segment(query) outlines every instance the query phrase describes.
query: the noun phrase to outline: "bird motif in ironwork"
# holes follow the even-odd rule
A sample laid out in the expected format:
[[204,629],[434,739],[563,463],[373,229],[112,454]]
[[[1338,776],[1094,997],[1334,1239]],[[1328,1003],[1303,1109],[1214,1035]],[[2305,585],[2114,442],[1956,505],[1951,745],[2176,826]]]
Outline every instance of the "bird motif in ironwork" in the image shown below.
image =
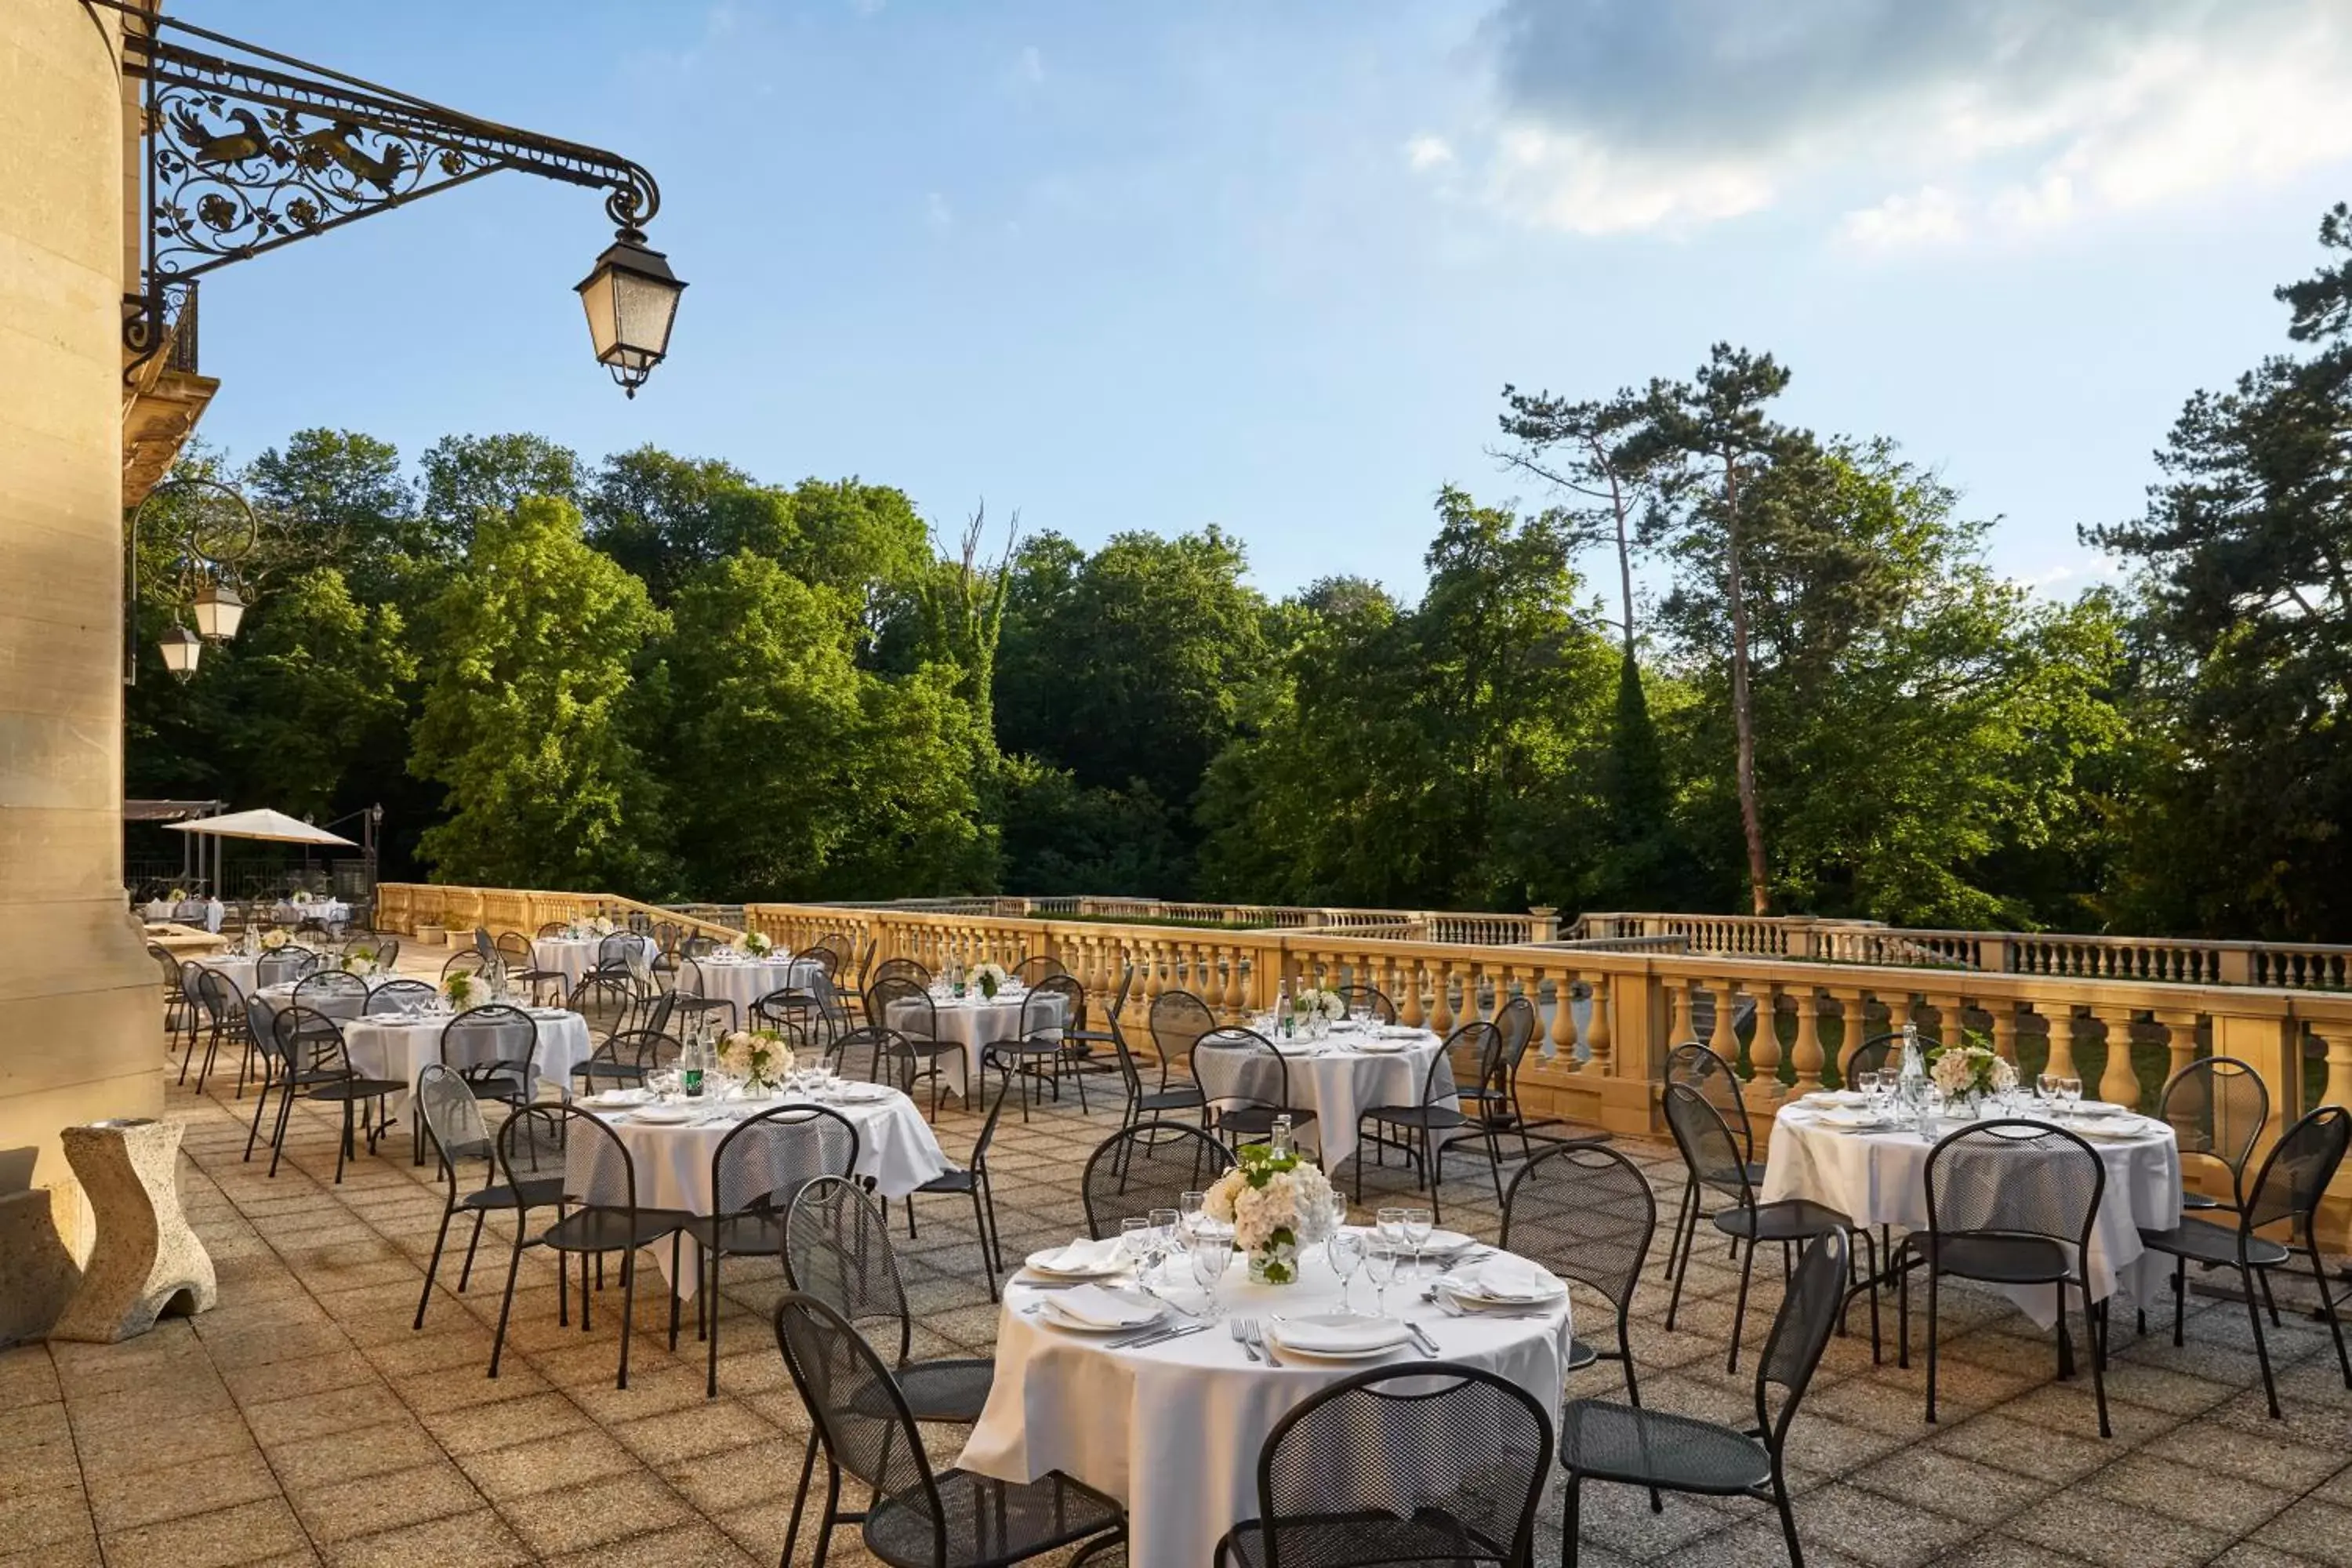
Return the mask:
[[381,156],[372,155],[356,147],[352,139],[362,133],[358,125],[347,121],[301,136],[300,145],[311,158],[322,157],[331,160],[354,177],[368,182],[385,194],[391,194],[402,171],[407,166],[408,150],[397,143],[388,145]]
[[208,165],[241,163],[264,154],[269,149],[270,138],[257,116],[250,110],[240,108],[230,111],[229,118],[240,128],[235,131],[216,131],[206,125],[194,110],[182,105],[173,111],[174,127],[196,164]]

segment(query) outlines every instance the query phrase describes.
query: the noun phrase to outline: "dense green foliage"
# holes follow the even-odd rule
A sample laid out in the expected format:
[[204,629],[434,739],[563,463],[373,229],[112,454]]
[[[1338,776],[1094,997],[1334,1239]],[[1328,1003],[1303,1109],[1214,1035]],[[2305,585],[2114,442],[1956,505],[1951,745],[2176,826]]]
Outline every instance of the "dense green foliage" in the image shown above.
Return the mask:
[[[331,816],[381,799],[389,809],[391,874],[695,897],[878,897],[1009,889],[1433,908],[1774,909],[1929,923],[2352,937],[2352,212],[2323,226],[2330,268],[2282,289],[2294,347],[2184,408],[2143,517],[2084,530],[2134,566],[2133,585],[2057,603],[1996,576],[1958,492],[1880,439],[1795,430],[1772,414],[1790,373],[1768,356],[1720,344],[1690,378],[1563,396],[1505,388],[1500,458],[1533,504],[1442,489],[1421,584],[1332,577],[1276,602],[1251,584],[1241,544],[1213,527],[1174,538],[1113,531],[1099,548],[971,521],[945,548],[905,493],[855,479],[767,484],[731,464],[643,447],[593,463],[532,434],[445,437],[408,469],[391,447],[357,432],[299,431],[235,472],[199,452],[189,466],[238,480],[267,519],[247,629],[185,687],[163,679],[149,648],[127,711],[132,794],[210,795]],[[173,575],[167,518],[138,542],[150,582]]]

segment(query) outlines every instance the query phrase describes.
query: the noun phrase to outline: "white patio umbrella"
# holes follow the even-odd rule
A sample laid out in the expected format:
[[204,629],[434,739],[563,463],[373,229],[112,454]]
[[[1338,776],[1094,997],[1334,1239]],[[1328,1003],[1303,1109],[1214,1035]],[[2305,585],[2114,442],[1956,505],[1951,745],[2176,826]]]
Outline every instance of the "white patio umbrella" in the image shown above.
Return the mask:
[[321,846],[357,847],[353,841],[272,809],[261,808],[169,824],[169,830],[209,836]]

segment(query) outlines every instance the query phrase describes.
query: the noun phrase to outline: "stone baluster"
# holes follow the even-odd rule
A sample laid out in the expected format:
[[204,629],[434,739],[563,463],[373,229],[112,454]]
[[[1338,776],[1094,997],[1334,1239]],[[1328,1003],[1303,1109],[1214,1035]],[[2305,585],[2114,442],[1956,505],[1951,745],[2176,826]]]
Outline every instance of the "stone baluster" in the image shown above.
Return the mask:
[[1250,1010],[1250,1000],[1244,981],[1244,948],[1228,944],[1223,950],[1226,966],[1224,994],[1224,1007],[1227,1015],[1238,1017],[1245,1015]]
[[1779,1004],[1781,989],[1779,985],[1766,984],[1757,994],[1758,1007],[1749,1048],[1752,1081],[1767,1087],[1772,1096],[1780,1093],[1779,1071],[1782,1052],[1777,1026]]
[[1402,1024],[1418,1027],[1423,1024],[1425,1016],[1423,1003],[1423,981],[1421,963],[1418,958],[1407,956],[1399,959],[1402,979],[1393,998],[1398,1007],[1399,1019]]
[[2017,1047],[2019,1031],[2018,1008],[2012,1001],[1996,998],[1986,1005],[1990,1017],[1994,1051],[2014,1066],[2018,1063]]
[[1789,994],[1795,1011],[1795,1035],[1790,1055],[1795,1077],[1792,1093],[1802,1094],[1820,1089],[1822,1081],[1823,1053],[1819,1032],[1820,1000],[1815,988],[1801,984],[1789,987]]
[[1709,979],[1706,984],[1713,999],[1713,1023],[1708,1043],[1711,1049],[1737,1071],[1739,1056],[1739,1047],[1735,1026],[1736,997],[1732,983],[1725,979]]
[[2126,1007],[2098,1006],[2093,1012],[2105,1026],[2106,1059],[2097,1089],[2100,1099],[2136,1110],[2139,1104],[2140,1086],[2131,1050],[2132,1010]]
[[2179,1073],[2189,1065],[2196,1056],[2198,1015],[2193,1011],[2161,1009],[2151,1016],[2166,1029],[2168,1058],[2168,1079]]
[[1958,1045],[1965,1042],[1967,1002],[1962,997],[1937,998],[1934,1004],[1937,1013],[1937,1037],[1946,1044]]
[[[1554,1057],[1562,1061],[1573,1060],[1576,1047],[1576,1033],[1573,1011],[1573,992],[1577,975],[1573,970],[1560,970],[1551,975],[1555,990],[1555,1008],[1549,1026],[1549,1037]],[[1540,1002],[1539,992],[1530,999]]]
[[1441,961],[1432,966],[1433,1009],[1429,1020],[1429,1027],[1442,1037],[1449,1037],[1454,1026],[1454,1014],[1452,1000],[1453,967],[1450,962]]
[[[1589,1057],[1581,1070],[1607,1077],[1612,1070],[1612,1035],[1610,1024],[1611,1000],[1608,975],[1604,973],[1596,973],[1591,979],[1591,1011],[1585,1037]],[[1563,982],[1559,1012],[1562,1018],[1569,1016],[1569,986]]]
[[1666,1005],[1665,1028],[1668,1046],[1680,1045],[1695,1037],[1691,990],[1687,982],[1666,978],[1660,984]]
[[2326,1051],[2326,1076],[2320,1095],[2321,1104],[2352,1108],[2352,1028],[2331,1025],[2325,1034],[2314,1028]]
[[2049,1046],[2048,1057],[2043,1071],[2054,1077],[2079,1077],[2074,1061],[2073,1038],[2074,1022],[2072,1006],[2063,1004],[2053,1008],[2047,1016]]

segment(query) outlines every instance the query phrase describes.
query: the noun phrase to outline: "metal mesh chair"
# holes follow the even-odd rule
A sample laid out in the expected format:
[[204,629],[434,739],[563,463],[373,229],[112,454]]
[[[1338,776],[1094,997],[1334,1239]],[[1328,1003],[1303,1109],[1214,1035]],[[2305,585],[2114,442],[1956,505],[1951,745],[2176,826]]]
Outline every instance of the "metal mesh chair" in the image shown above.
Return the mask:
[[917,988],[927,990],[932,981],[932,972],[925,965],[913,958],[897,957],[883,962],[876,967],[868,982],[868,988],[886,981],[911,982]]
[[720,1265],[725,1256],[782,1256],[788,1215],[805,1187],[821,1177],[847,1178],[856,1168],[860,1141],[855,1126],[835,1110],[807,1106],[782,1106],[753,1116],[727,1132],[712,1158],[713,1214],[690,1219],[682,1233],[701,1248],[699,1303],[707,1303],[707,1394],[717,1396],[720,1305]]
[[2257,1069],[2235,1058],[2210,1056],[2194,1059],[2168,1079],[2159,1095],[2155,1119],[2172,1126],[2184,1162],[2200,1158],[2220,1163],[2229,1173],[2231,1198],[2226,1203],[2195,1191],[2183,1191],[2184,1210],[2235,1209],[2240,1202],[2244,1172],[2267,1121],[2269,1092]]
[[918,1079],[927,1078],[931,1081],[930,1115],[936,1118],[943,1088],[941,1059],[952,1054],[962,1058],[965,1048],[959,1040],[939,1038],[936,1009],[926,984],[902,975],[883,975],[867,987],[866,1002],[867,1030],[876,1036],[875,1078],[881,1079],[883,1046],[901,1070],[901,1088],[911,1096]]
[[344,1076],[342,1068],[331,1057],[326,1066],[311,1065],[308,1042],[299,1037],[308,1035],[323,1046],[335,1030],[333,1021],[320,1017],[297,1020],[284,1034],[279,1030],[280,1017],[257,1000],[246,1004],[244,1037],[250,1039],[261,1070],[255,1107],[243,1160],[249,1163],[258,1140],[258,1131],[273,1093],[280,1094],[279,1116],[273,1123],[271,1173],[273,1177],[281,1154],[291,1100],[302,1089]]
[[565,1005],[572,1011],[582,1016],[593,1037],[599,1035],[607,1036],[638,1026],[646,1010],[646,999],[631,979],[625,974],[593,969],[573,985]]
[[713,994],[708,975],[699,961],[690,957],[681,959],[669,994],[674,1014],[686,1015],[693,1023],[734,1029],[740,1022],[738,1005],[730,997]]
[[500,933],[494,943],[495,951],[509,980],[517,984],[526,986],[535,1001],[540,997],[543,989],[551,986],[560,991],[565,982],[562,970],[540,967],[536,962],[531,940],[516,931]]
[[[589,1331],[591,1319],[588,1259],[616,1252],[621,1255],[619,1272],[624,1297],[616,1387],[626,1388],[633,1321],[636,1252],[667,1237],[672,1240],[675,1271],[678,1230],[694,1216],[679,1212],[639,1207],[633,1159],[618,1136],[596,1116],[564,1103],[519,1107],[500,1126],[495,1145],[505,1185],[520,1188],[525,1179],[516,1172],[517,1143],[529,1142],[534,1160],[540,1134],[568,1151],[553,1221],[534,1236],[519,1214],[488,1374],[498,1376],[523,1250],[539,1246],[558,1253],[559,1326],[568,1324],[567,1258],[581,1258],[582,1330]],[[674,1326],[677,1309],[674,1291],[670,1308]]]
[[[827,1498],[818,1529],[816,1556],[821,1563],[835,1528],[859,1522],[866,1550],[892,1568],[992,1568],[1082,1545],[1073,1565],[1124,1540],[1123,1512],[1117,1501],[1055,1471],[1028,1484],[1003,1482],[956,1469],[936,1470],[927,1456],[914,1413],[896,1377],[845,1316],[821,1299],[795,1289],[780,1300],[773,1317],[779,1347],[812,1421],[812,1434],[782,1562],[792,1561],[817,1451],[822,1447],[827,1466]],[[840,1508],[843,1472],[867,1486],[872,1499],[863,1513]]]
[[520,1107],[530,1099],[535,1075],[537,1025],[528,1013],[509,1005],[493,1003],[456,1015],[442,1029],[439,1044],[440,1063],[459,1072],[479,1098],[498,1100]]
[[[206,1033],[204,1058],[197,1074],[196,1091],[202,1094],[224,1043],[239,1050],[242,1058],[248,1058],[257,1042],[249,1028],[244,996],[235,983],[215,970],[199,967],[194,980]],[[237,1093],[241,1096],[248,1063],[240,1059]]]
[[[1022,1080],[1022,1110],[1026,1122],[1035,1094],[1048,1082],[1058,1100],[1067,1031],[1084,1028],[1087,1019],[1085,990],[1079,982],[1065,973],[1043,977],[1022,997],[1017,1037],[991,1041],[982,1051],[982,1068],[994,1068],[1003,1078],[1004,1092],[1011,1091],[1016,1074]],[[1079,1080],[1082,1110],[1086,1110],[1083,1079]]]
[[1398,1147],[1416,1170],[1416,1184],[1427,1187],[1433,1218],[1442,1215],[1441,1192],[1444,1153],[1466,1142],[1482,1142],[1490,1163],[1497,1205],[1503,1203],[1502,1158],[1496,1121],[1465,1112],[1458,1101],[1475,1110],[1507,1101],[1502,1033],[1492,1024],[1475,1020],[1462,1026],[1431,1058],[1419,1100],[1412,1104],[1375,1106],[1360,1113],[1356,1163],[1356,1200],[1361,1204],[1364,1147]]
[[[1846,1053],[1840,1067],[1840,1083],[1851,1089],[1858,1074],[1900,1067],[1904,1034],[1897,1031],[1868,1037]],[[1923,1034],[1917,1037],[1923,1052],[1939,1049],[1941,1045],[1936,1038]]]
[[[1097,1047],[1114,1047],[1118,1038],[1118,1018],[1126,1007],[1135,979],[1135,966],[1126,965],[1109,1003],[1104,1028],[1082,1027],[1065,1029],[1063,1053],[1067,1070],[1081,1076],[1116,1072],[1124,1073],[1115,1060],[1106,1063],[1097,1056]],[[1080,1097],[1084,1104],[1083,1085]]]
[[495,952],[487,954],[471,948],[456,951],[444,962],[440,973],[444,982],[456,974],[474,975],[482,973],[496,963]]
[[1276,1119],[1288,1116],[1295,1130],[1316,1121],[1313,1109],[1294,1105],[1290,1096],[1287,1061],[1268,1039],[1247,1028],[1222,1028],[1202,1035],[1194,1043],[1189,1061],[1191,1076],[1206,1101],[1212,1130],[1236,1143],[1270,1137]]
[[2037,1121],[2004,1119],[1979,1122],[1945,1136],[1929,1153],[1924,1178],[1930,1226],[1905,1237],[1892,1264],[1901,1284],[1899,1363],[1908,1367],[1910,1274],[1924,1268],[1927,1275],[1927,1353],[1926,1420],[1937,1421],[1938,1281],[1947,1276],[2006,1286],[2051,1285],[2058,1293],[2057,1344],[2059,1377],[2073,1375],[2073,1355],[2063,1311],[2065,1290],[2071,1284],[2082,1297],[2102,1437],[2111,1434],[2104,1386],[2105,1337],[2103,1311],[2091,1301],[2084,1263],[2106,1181],[2105,1163],[2088,1142],[2071,1131]]
[[1562,1563],[1572,1564],[1578,1557],[1581,1486],[1590,1479],[1647,1487],[1655,1494],[1666,1490],[1700,1495],[1752,1497],[1775,1505],[1792,1568],[1801,1568],[1802,1558],[1782,1461],[1788,1431],[1843,1311],[1851,1266],[1851,1244],[1847,1233],[1831,1230],[1811,1239],[1791,1276],[1759,1364],[1754,1392],[1757,1425],[1750,1432],[1700,1419],[1597,1400],[1572,1400],[1561,1412],[1558,1449],[1567,1478]]
[[341,1184],[347,1161],[355,1155],[355,1109],[373,1101],[373,1113],[364,1118],[367,1145],[373,1154],[386,1125],[383,1102],[388,1096],[407,1089],[404,1079],[364,1077],[352,1068],[337,1020],[305,1006],[289,1005],[273,1021],[277,1055],[284,1075],[270,1173],[274,1177],[289,1128],[293,1100],[299,1098],[340,1105],[341,1124],[334,1184]]
[[[492,1211],[514,1213],[516,1225],[523,1224],[523,1210],[557,1204],[564,1192],[561,1177],[531,1178],[512,1185],[499,1183],[496,1152],[475,1093],[460,1074],[438,1063],[427,1063],[420,1071],[412,1108],[426,1132],[446,1185],[445,1207],[411,1327],[421,1331],[452,1220],[462,1211],[472,1214],[472,1226],[457,1289],[461,1294],[467,1289],[486,1218]],[[477,1160],[483,1166],[479,1185],[467,1186],[461,1168]]]
[[629,972],[632,959],[645,959],[645,939],[634,933],[617,932],[599,939],[597,947],[596,968]]
[[[1197,1086],[1188,1080],[1170,1080],[1165,1058],[1160,1063],[1157,1087],[1148,1082],[1125,1034],[1121,1019],[1122,1005],[1116,1002],[1106,1016],[1107,1032],[1127,1099],[1120,1125],[1129,1128],[1178,1110],[1200,1110],[1205,1118],[1205,1102]],[[1122,1003],[1133,980],[1134,971],[1130,965],[1120,988]]]
[[429,983],[409,979],[396,979],[386,982],[370,993],[362,1013],[363,1016],[412,1011],[432,1003],[439,993]]
[[371,993],[363,978],[341,970],[322,968],[312,971],[296,982],[290,996],[290,1003],[338,1019],[352,1019],[362,1016]]
[[1837,1209],[1805,1199],[1787,1199],[1769,1204],[1757,1202],[1748,1163],[1743,1159],[1731,1128],[1713,1104],[1689,1084],[1669,1084],[1664,1106],[1670,1131],[1689,1173],[1692,1196],[1687,1212],[1688,1237],[1682,1247],[1685,1267],[1676,1271],[1665,1326],[1671,1331],[1675,1325],[1690,1249],[1696,1235],[1700,1191],[1711,1191],[1728,1201],[1706,1217],[1722,1234],[1746,1245],[1740,1248],[1741,1273],[1726,1371],[1737,1372],[1757,1245],[1767,1242],[1781,1243],[1785,1263],[1790,1245],[1836,1232],[1860,1237],[1869,1261],[1862,1289],[1870,1298],[1874,1363],[1881,1354],[1876,1247],[1870,1235]]
[[[1693,1088],[1715,1108],[1733,1130],[1751,1184],[1759,1184],[1765,1179],[1764,1164],[1754,1160],[1752,1132],[1737,1072],[1730,1064],[1705,1045],[1693,1041],[1675,1046],[1669,1053],[1664,1080],[1667,1086],[1681,1084]],[[1696,1231],[1692,1220],[1699,1196],[1699,1185],[1695,1177],[1686,1183],[1679,1206],[1665,1265],[1666,1277],[1675,1279],[1682,1265],[1685,1232]]]
[[[2231,1227],[2186,1215],[2171,1230],[2141,1230],[2143,1246],[2175,1258],[2173,1343],[2183,1344],[2183,1308],[2188,1264],[2234,1268],[2240,1276],[2271,1417],[2282,1416],[2255,1284],[2274,1324],[2278,1320],[2269,1273],[2291,1263],[2297,1242],[2310,1265],[2347,1388],[2352,1388],[2352,1370],[2326,1272],[2316,1246],[2317,1209],[2352,1143],[2352,1111],[2323,1105],[2281,1134],[2252,1185],[2242,1193],[2238,1223]],[[2257,1235],[2261,1229],[2282,1225],[2289,1228],[2285,1242]]]
[[1257,1469],[1258,1517],[1235,1525],[1218,1543],[1214,1563],[1259,1568],[1352,1568],[1400,1563],[1521,1565],[1532,1562],[1535,1514],[1553,1457],[1552,1423],[1543,1403],[1493,1372],[1447,1361],[1364,1371],[1315,1393],[1277,1422],[1262,1447]]
[[572,1068],[583,1092],[591,1093],[643,1087],[649,1073],[674,1065],[683,1049],[683,1043],[674,1037],[656,1029],[619,1029],[594,1047],[589,1058]]
[[1039,954],[1026,957],[1012,967],[1009,973],[1014,983],[1024,986],[1034,987],[1049,978],[1066,976],[1069,972],[1061,960],[1050,955]]
[[1577,1336],[1568,1364],[1572,1371],[1607,1358],[1621,1363],[1629,1403],[1640,1405],[1636,1369],[1629,1348],[1630,1309],[1656,1224],[1656,1202],[1647,1178],[1629,1158],[1612,1149],[1568,1143],[1538,1153],[1513,1179],[1504,1205],[1499,1247],[1544,1263],[1555,1275],[1582,1283],[1600,1294],[1615,1310],[1616,1349],[1600,1351],[1590,1335]]
[[1151,1121],[1115,1132],[1092,1152],[1083,1172],[1081,1187],[1090,1237],[1099,1240],[1117,1234],[1120,1219],[1157,1207],[1176,1208],[1182,1192],[1201,1191],[1236,1163],[1223,1142],[1195,1125]]
[[1169,1092],[1180,1080],[1171,1079],[1171,1069],[1177,1062],[1189,1062],[1197,1039],[1218,1027],[1215,1013],[1201,997],[1186,991],[1171,989],[1153,1000],[1148,1017],[1148,1030],[1159,1065],[1159,1092]]
[[996,1221],[992,1184],[987,1168],[988,1154],[1006,1098],[1001,1092],[990,1107],[966,1166],[951,1166],[906,1197],[909,1239],[917,1237],[915,1197],[934,1194],[968,1194],[971,1199],[990,1301],[998,1300],[997,1275],[1004,1270],[1001,1238]]
[[1333,993],[1341,998],[1349,1017],[1368,1017],[1379,1025],[1392,1026],[1397,1022],[1397,1010],[1392,1000],[1377,987],[1365,984],[1350,984],[1332,986]]

